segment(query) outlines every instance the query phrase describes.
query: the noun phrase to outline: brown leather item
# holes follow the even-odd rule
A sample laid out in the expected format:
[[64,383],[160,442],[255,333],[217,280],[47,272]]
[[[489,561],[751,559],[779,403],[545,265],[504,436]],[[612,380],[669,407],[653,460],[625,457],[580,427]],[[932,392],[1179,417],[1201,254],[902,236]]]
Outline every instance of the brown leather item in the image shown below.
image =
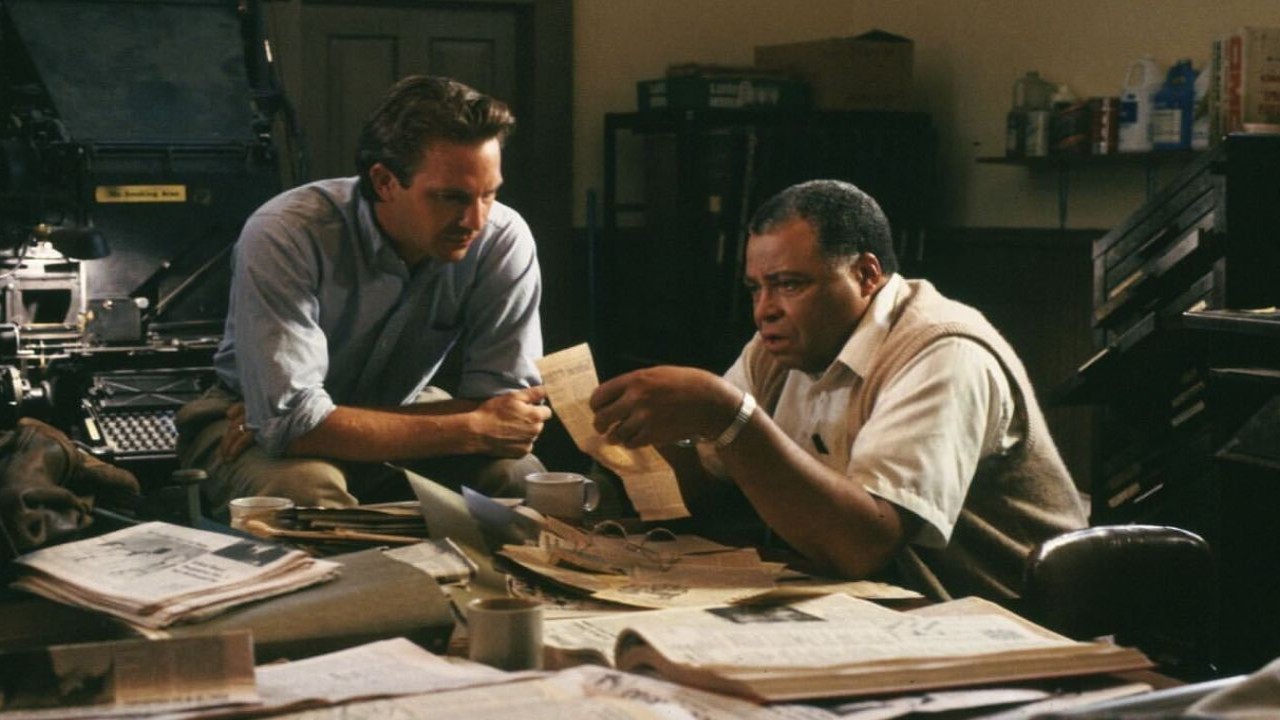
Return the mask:
[[113,507],[129,506],[140,493],[138,481],[129,471],[109,464],[81,450],[60,430],[33,418],[20,418],[13,429],[0,432],[0,560],[4,561],[43,546],[76,538],[92,523],[91,511],[95,503]]
[[1027,557],[1023,613],[1031,620],[1076,640],[1114,634],[1117,643],[1139,648],[1155,661],[1162,673],[1184,680],[1202,680],[1214,674],[1218,609],[1218,577],[1215,556],[1203,537],[1182,528],[1157,525],[1132,524],[1097,526],[1065,533],[1041,544]]

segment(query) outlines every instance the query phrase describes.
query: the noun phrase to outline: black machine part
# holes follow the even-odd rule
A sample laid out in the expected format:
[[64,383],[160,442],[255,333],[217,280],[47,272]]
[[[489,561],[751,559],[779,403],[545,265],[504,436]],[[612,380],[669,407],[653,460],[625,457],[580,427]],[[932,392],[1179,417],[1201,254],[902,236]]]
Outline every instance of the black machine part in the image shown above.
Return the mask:
[[80,264],[87,301],[145,298],[150,306],[142,321],[160,320],[171,326],[219,324],[225,315],[229,275],[228,253],[247,215],[281,189],[270,116],[285,106],[265,56],[265,37],[256,0],[3,0],[0,4],[0,212],[0,251],[31,241],[30,228],[42,222],[57,227],[92,227],[106,239],[112,254]]

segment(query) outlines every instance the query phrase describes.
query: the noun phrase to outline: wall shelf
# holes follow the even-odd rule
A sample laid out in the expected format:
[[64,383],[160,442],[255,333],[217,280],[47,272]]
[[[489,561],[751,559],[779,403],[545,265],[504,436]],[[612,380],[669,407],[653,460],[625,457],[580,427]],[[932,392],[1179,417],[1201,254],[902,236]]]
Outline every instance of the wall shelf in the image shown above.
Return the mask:
[[1066,229],[1067,210],[1070,188],[1069,171],[1077,168],[1103,166],[1137,166],[1143,168],[1145,173],[1145,197],[1150,198],[1158,188],[1155,170],[1161,165],[1186,163],[1202,155],[1206,151],[1192,150],[1166,150],[1136,153],[1084,154],[1066,154],[1032,157],[985,156],[976,158],[976,163],[985,164],[1023,166],[1035,171],[1053,171],[1057,173],[1058,213],[1059,229]]

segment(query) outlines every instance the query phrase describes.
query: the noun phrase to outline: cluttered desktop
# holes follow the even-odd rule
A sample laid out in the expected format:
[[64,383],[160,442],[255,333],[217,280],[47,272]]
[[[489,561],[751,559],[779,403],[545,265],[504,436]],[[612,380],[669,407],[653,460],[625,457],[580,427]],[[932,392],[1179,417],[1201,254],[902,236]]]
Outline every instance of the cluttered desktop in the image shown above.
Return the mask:
[[[594,457],[608,473],[537,472],[524,499],[490,498],[464,487],[460,493],[404,469],[415,500],[336,509],[298,508],[288,502],[232,504],[230,525],[169,523],[136,518],[74,540],[24,553],[12,561],[0,628],[0,666],[5,689],[0,717],[39,717],[40,712],[68,712],[76,716],[253,717],[529,717],[888,718],[943,707],[955,718],[1110,717],[1109,713],[1212,705],[1252,678],[1235,677],[1191,684],[1165,674],[1143,651],[1102,639],[1072,639],[992,602],[972,597],[936,603],[895,584],[815,577],[768,553],[667,527],[685,514],[665,500],[676,479],[641,453],[615,447]],[[555,373],[554,367],[582,369],[587,346],[548,356],[551,401],[561,415],[574,417],[591,373]],[[597,482],[619,482],[635,510],[625,517],[600,512]]]
[[[214,383],[210,365],[226,312],[229,254],[242,218],[281,188],[271,128],[280,108],[253,3],[119,3],[107,14],[92,1],[5,0],[0,5],[3,194],[0,204],[0,425],[9,441],[81,459],[70,472],[94,492],[24,495],[0,507],[31,522],[0,545],[0,717],[507,717],[890,718],[944,708],[950,717],[1103,717],[1127,701],[1151,700],[1181,709],[1213,701],[1247,680],[1184,683],[1139,649],[1098,639],[1068,637],[994,602],[971,598],[936,603],[893,583],[820,577],[770,550],[691,532],[677,524],[688,515],[670,467],[653,448],[631,451],[602,442],[583,403],[597,381],[586,344],[546,356],[540,367],[555,414],[594,464],[591,475],[559,470],[527,479],[523,501],[452,490],[400,468],[416,499],[341,509],[305,508],[267,498],[232,504],[226,525],[201,515],[192,481],[175,467],[176,411]],[[114,78],[143,76],[181,92],[112,96]],[[181,513],[116,502],[116,494],[155,497],[171,490]],[[77,30],[84,63],[67,60],[65,28]],[[184,32],[130,38],[148,25],[184,28]],[[128,468],[142,482],[132,488],[109,471]],[[600,502],[606,483],[620,504]],[[133,53],[108,52],[126,38]]]

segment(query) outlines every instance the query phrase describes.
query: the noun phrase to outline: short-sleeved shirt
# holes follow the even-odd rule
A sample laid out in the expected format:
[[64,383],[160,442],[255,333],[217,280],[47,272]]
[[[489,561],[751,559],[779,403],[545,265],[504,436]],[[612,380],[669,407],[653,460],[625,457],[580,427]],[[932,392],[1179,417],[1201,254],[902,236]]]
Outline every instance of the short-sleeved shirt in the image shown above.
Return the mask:
[[501,203],[493,204],[487,223],[462,260],[451,263],[428,259],[411,268],[400,258],[375,221],[371,204],[359,194],[356,177],[318,181],[286,191],[261,207],[246,222],[234,251],[232,288],[225,334],[213,361],[220,380],[245,398],[247,423],[269,454],[280,455],[290,442],[320,424],[338,405],[387,406],[411,402],[433,377],[454,345],[462,341],[462,372],[456,396],[484,398],[540,383],[535,363],[543,351],[539,312],[541,281],[533,234],[518,213]]
[[[822,373],[789,372],[771,418],[794,442],[825,465],[864,484],[867,490],[924,520],[912,542],[931,547],[945,547],[957,521],[980,459],[1012,449],[1026,431],[1015,422],[1015,404],[1007,376],[993,354],[978,342],[962,336],[947,337],[931,343],[882,389],[874,411],[861,427],[850,427],[850,398],[862,383],[891,326],[903,279],[895,273],[878,294],[834,361]],[[733,384],[748,390],[744,359],[740,357],[724,377]]]

